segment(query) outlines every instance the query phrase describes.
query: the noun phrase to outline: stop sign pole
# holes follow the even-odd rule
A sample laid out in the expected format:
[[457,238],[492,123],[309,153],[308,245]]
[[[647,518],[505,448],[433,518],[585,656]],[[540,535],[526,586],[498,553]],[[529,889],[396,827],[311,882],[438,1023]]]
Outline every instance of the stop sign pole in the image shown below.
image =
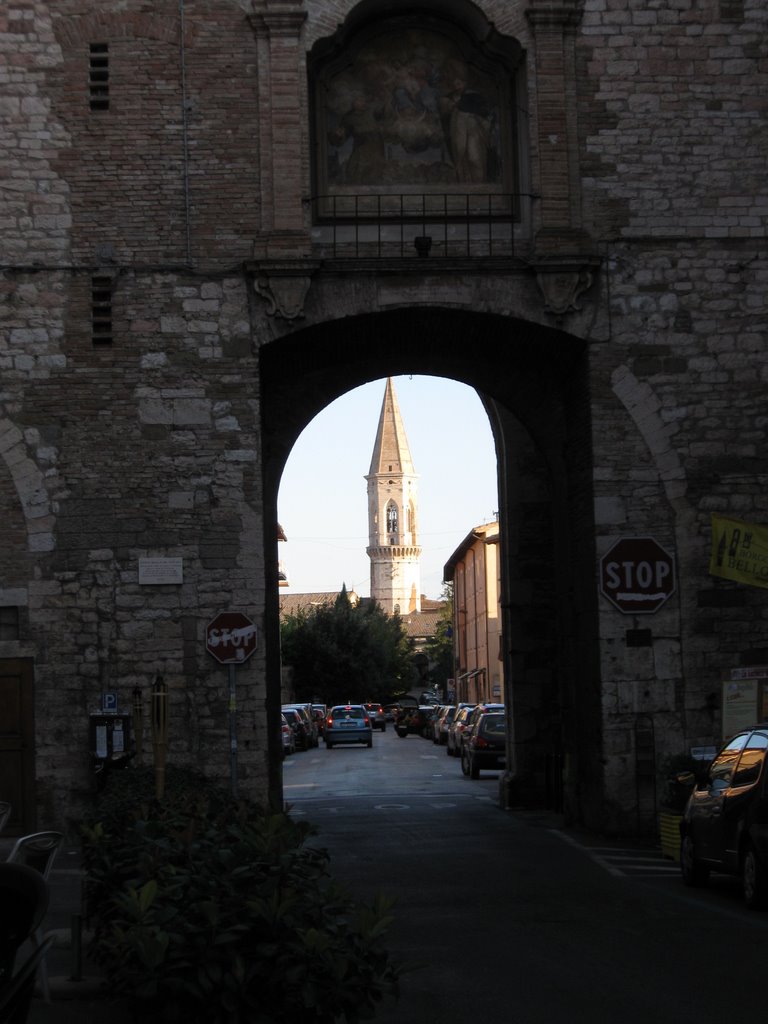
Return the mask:
[[228,707],[230,749],[230,775],[232,796],[236,798],[238,791],[236,716],[236,666],[245,662],[255,651],[257,644],[257,632],[254,622],[241,612],[224,612],[218,614],[208,625],[206,631],[206,649],[219,663],[228,665],[229,700]]

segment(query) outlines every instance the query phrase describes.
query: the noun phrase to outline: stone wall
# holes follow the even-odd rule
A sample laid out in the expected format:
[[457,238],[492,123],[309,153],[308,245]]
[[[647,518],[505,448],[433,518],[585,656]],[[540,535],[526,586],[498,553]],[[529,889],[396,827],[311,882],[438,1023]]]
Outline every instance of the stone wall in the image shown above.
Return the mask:
[[[506,634],[546,637],[526,659],[508,651],[508,673],[527,708],[544,709],[524,719],[533,776],[553,750],[583,773],[606,827],[648,826],[648,807],[636,805],[638,728],[652,721],[656,759],[719,739],[719,682],[735,666],[768,663],[766,590],[727,583],[708,575],[709,518],[712,511],[766,523],[766,215],[765,8],[759,0],[587,3],[424,2],[425,14],[517,39],[522,50],[519,122],[527,199],[511,265],[325,264],[312,244],[308,204],[313,149],[307,71],[313,47],[370,16],[377,5],[319,0],[106,0],[11,0],[0,17],[0,221],[3,247],[0,280],[0,603],[21,607],[21,636],[0,642],[0,657],[34,659],[37,736],[35,769],[40,825],[75,809],[91,785],[86,723],[104,691],[117,690],[122,705],[161,674],[171,693],[172,757],[224,778],[228,773],[227,672],[205,652],[205,626],[218,611],[237,607],[253,617],[266,640],[238,673],[241,777],[247,791],[263,796],[276,777],[267,742],[275,659],[272,529],[276,451],[287,450],[325,393],[410,366],[467,379],[498,404],[509,488],[507,525],[534,523],[527,502],[544,500],[554,536],[552,551],[526,570],[537,594]],[[597,562],[616,537],[650,535],[675,552],[678,577],[676,594],[653,616],[625,616],[597,594]],[[91,110],[92,44],[108,44],[109,108]],[[140,584],[140,557],[181,558],[182,584]],[[274,404],[263,383],[266,352],[290,352],[280,383],[296,401]],[[462,338],[401,329],[400,313],[422,326],[449,312]],[[327,340],[357,318],[368,318],[353,350]],[[96,338],[95,288],[104,297],[111,341]],[[556,382],[547,378],[561,361],[573,369]],[[361,368],[346,369],[350,350]],[[551,300],[565,281],[566,299]]]

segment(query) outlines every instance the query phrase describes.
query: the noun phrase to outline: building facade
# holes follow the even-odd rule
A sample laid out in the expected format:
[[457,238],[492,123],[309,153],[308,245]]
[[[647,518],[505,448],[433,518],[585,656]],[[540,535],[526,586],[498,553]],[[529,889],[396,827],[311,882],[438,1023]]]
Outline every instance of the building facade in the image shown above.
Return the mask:
[[503,644],[501,628],[501,561],[499,557],[499,523],[493,522],[476,526],[457,548],[445,566],[444,579],[452,584],[453,600],[453,638],[455,669],[453,701],[475,703],[484,702],[505,703]]
[[[768,519],[766,311],[766,8],[762,0],[559,0],[56,0],[9,0],[0,19],[0,228],[0,721],[0,785],[20,828],[67,823],[93,791],[92,713],[129,707],[161,676],[169,690],[169,759],[226,778],[229,768],[227,668],[209,652],[208,627],[221,612],[239,611],[257,626],[255,650],[237,669],[238,768],[243,791],[281,803],[277,496],[282,468],[303,427],[333,399],[365,381],[407,372],[450,376],[476,388],[490,416],[498,458],[504,673],[515,723],[512,775],[534,799],[553,756],[568,764],[563,801],[568,815],[605,829],[648,829],[655,817],[655,779],[666,756],[720,740],[722,680],[768,665],[768,590],[710,573],[713,513],[758,526]],[[601,586],[601,566],[619,541],[653,539],[674,566],[674,586],[653,612],[618,607]]]

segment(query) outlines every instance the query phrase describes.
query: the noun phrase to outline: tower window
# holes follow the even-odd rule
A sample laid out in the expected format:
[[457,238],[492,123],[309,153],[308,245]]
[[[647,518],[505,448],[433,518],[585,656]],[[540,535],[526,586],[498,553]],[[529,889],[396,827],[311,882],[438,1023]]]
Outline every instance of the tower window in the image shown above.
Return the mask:
[[387,528],[387,532],[392,535],[396,535],[398,532],[398,509],[394,504],[390,504],[387,508],[386,516]]
[[109,47],[107,43],[91,43],[90,48],[89,71],[89,101],[91,110],[109,110]]

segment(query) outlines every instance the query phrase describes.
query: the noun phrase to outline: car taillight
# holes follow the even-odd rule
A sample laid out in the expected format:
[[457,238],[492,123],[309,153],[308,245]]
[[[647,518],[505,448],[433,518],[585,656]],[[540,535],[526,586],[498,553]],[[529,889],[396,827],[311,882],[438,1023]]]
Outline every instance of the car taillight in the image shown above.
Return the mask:
[[328,728],[332,727],[334,723],[334,721],[333,717],[329,716],[326,721],[326,724]]
[[484,737],[480,736],[474,736],[471,741],[473,746],[477,748],[484,748],[490,745]]
[[364,723],[366,726],[370,724],[370,720],[368,716],[366,716],[368,715],[364,716]]

